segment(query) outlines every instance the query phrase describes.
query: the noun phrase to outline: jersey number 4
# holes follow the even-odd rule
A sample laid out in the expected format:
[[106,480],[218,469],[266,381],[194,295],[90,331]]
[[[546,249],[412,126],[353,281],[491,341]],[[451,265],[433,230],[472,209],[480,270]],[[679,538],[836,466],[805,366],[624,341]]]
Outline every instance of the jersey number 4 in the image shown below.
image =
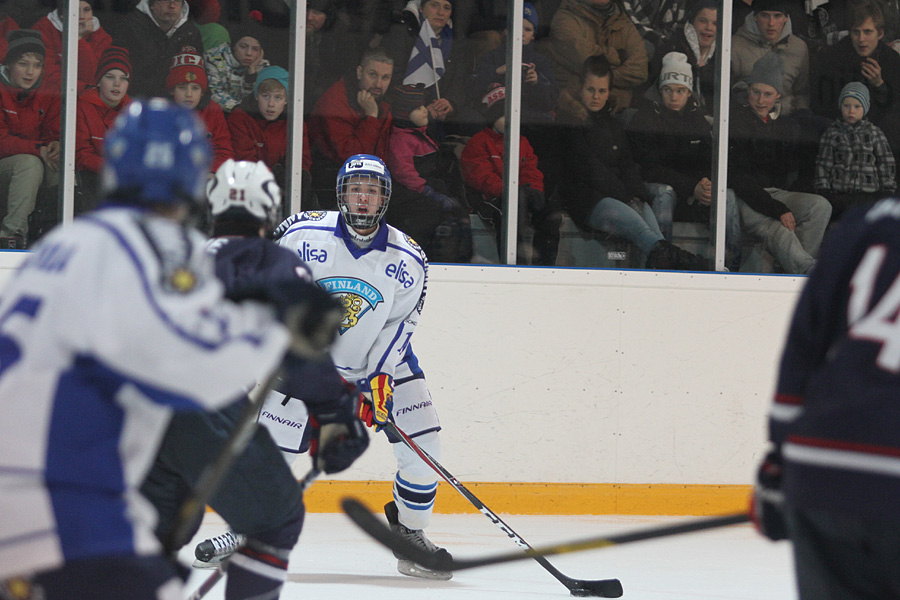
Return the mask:
[[851,292],[848,304],[848,314],[849,336],[881,343],[881,348],[876,360],[877,366],[893,373],[900,373],[900,277],[896,278],[874,307],[869,310],[877,277],[887,252],[886,246],[878,245],[869,248],[857,268],[850,282]]

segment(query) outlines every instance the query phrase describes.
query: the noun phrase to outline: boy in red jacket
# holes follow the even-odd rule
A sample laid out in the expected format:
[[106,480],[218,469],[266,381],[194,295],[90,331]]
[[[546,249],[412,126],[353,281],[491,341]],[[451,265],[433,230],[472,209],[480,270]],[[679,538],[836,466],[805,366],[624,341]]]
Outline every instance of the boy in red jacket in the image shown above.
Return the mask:
[[185,46],[173,58],[166,81],[166,88],[176,104],[195,111],[205,124],[208,134],[208,138],[213,150],[213,158],[210,169],[210,173],[215,173],[219,166],[227,160],[236,157],[231,142],[231,136],[223,110],[219,105],[211,101],[211,96],[208,92],[208,80],[202,57],[193,46]]
[[[461,154],[461,168],[464,181],[475,193],[466,195],[473,200],[473,210],[484,220],[491,224],[497,237],[499,247],[503,211],[502,202],[505,123],[505,87],[495,84],[482,99],[482,105],[487,123],[486,127],[471,137]],[[518,245],[517,264],[555,265],[559,241],[559,228],[561,221],[561,212],[553,208],[544,198],[543,175],[537,165],[537,158],[529,142],[524,136],[520,136],[520,151],[518,207]],[[523,238],[533,230],[533,248],[526,244]]]
[[[93,13],[93,0],[80,0],[78,15],[78,68],[77,72],[78,88],[81,92],[92,84],[101,54],[112,44],[112,38],[102,27]],[[65,18],[65,3],[59,0],[58,8],[39,20],[34,25],[34,29],[40,33],[46,50],[46,57],[44,71],[44,79],[47,84],[58,88],[61,84],[63,45],[63,22]]]
[[4,248],[25,248],[28,234],[28,218],[34,209],[41,184],[52,185],[56,182],[59,165],[60,97],[41,85],[45,50],[39,33],[33,30],[12,30],[7,35],[8,49],[0,70],[0,189],[8,189],[6,196],[6,213],[0,225],[0,245]]
[[96,205],[99,198],[99,175],[103,160],[102,148],[106,134],[120,113],[130,102],[128,90],[131,67],[128,51],[123,48],[111,46],[101,55],[94,78],[95,86],[87,89],[78,99],[76,128],[75,163],[80,179],[75,209],[77,214],[93,209]]
[[[287,91],[289,84],[289,74],[283,67],[269,66],[259,71],[252,97],[245,98],[241,105],[230,113],[228,120],[233,146],[237,160],[262,161],[269,167],[281,188],[285,185],[285,163],[287,151]],[[302,202],[305,207],[314,203],[310,173],[311,161],[308,138],[308,128],[304,126],[302,152]]]

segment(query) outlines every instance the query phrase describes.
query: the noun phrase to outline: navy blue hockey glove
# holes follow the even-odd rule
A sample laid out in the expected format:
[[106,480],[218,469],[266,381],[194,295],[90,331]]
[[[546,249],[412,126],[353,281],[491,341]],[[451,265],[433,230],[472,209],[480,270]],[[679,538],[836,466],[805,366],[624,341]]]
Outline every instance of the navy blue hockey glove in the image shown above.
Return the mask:
[[327,474],[338,473],[348,468],[368,448],[369,438],[365,425],[356,417],[361,400],[361,395],[356,387],[348,383],[343,394],[336,403],[327,409],[310,416],[309,421],[313,438],[310,445],[310,453],[315,467]]
[[278,317],[291,333],[290,352],[303,358],[320,359],[325,354],[337,335],[339,324],[343,318],[344,310],[339,301],[317,285],[299,278],[295,279],[284,279],[265,284],[257,282],[234,291],[228,295],[233,301],[256,300],[271,304],[275,309]]
[[781,488],[783,463],[779,450],[772,449],[767,453],[758,470],[756,483],[751,501],[750,516],[757,530],[764,536],[773,541],[779,541],[788,537],[784,513],[784,496]]

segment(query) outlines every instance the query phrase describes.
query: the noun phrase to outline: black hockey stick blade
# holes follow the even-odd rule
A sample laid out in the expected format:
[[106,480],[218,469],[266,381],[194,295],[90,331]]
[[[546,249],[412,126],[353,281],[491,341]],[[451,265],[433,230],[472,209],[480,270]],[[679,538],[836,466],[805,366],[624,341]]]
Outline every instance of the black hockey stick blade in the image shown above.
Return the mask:
[[[589,538],[576,541],[538,547],[520,552],[500,554],[483,558],[469,559],[448,558],[446,554],[435,555],[415,546],[395,534],[360,502],[353,498],[345,498],[342,502],[342,508],[351,520],[372,537],[390,549],[423,566],[434,570],[455,571],[506,563],[532,558],[570,553],[700,531],[749,522],[749,516],[745,513],[739,513],[693,520],[673,525],[668,525],[617,535]],[[596,595],[572,590],[572,596]],[[587,583],[619,582],[615,580],[601,580]],[[619,583],[619,594],[604,597],[620,597],[622,592]],[[615,584],[607,584],[610,589]]]
[[[449,571],[462,570],[499,563],[545,556],[540,549],[525,550],[521,552],[505,554],[485,559],[467,560],[456,560],[443,553],[436,555],[419,548],[393,532],[359,501],[353,498],[344,498],[342,502],[342,508],[349,518],[368,534],[391,550],[424,567],[439,571]],[[589,580],[576,580],[567,578],[571,596],[585,597],[619,598],[624,594],[621,582],[617,579]]]

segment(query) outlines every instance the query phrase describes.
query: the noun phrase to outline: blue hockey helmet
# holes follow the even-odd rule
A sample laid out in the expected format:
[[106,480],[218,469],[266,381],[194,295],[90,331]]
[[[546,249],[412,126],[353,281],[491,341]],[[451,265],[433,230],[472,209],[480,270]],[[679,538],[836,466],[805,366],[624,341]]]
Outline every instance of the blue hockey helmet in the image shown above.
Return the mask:
[[376,227],[386,212],[391,194],[391,176],[384,162],[375,155],[359,154],[347,159],[339,171],[336,184],[338,207],[348,225],[356,230],[366,230]]
[[201,202],[212,155],[204,125],[190,110],[175,105],[163,98],[153,98],[148,100],[132,102],[116,120],[106,137],[104,147],[105,160],[101,175],[101,183],[104,194],[126,202],[169,205]]

